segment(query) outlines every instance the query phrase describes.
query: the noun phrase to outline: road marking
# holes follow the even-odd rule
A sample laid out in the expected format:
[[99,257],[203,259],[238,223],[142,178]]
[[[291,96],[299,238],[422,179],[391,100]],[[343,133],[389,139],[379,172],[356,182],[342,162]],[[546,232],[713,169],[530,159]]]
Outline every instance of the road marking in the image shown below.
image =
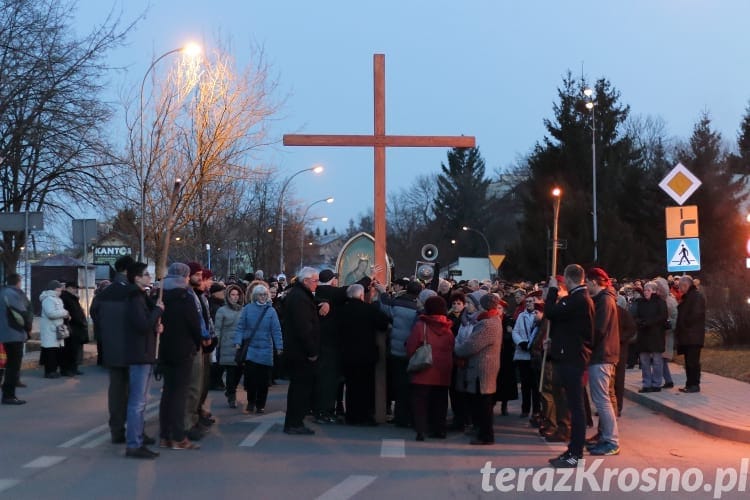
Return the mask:
[[68,457],[62,456],[42,456],[22,466],[25,468],[45,468],[50,467],[64,461]]
[[352,475],[317,498],[317,500],[346,500],[354,496],[372,483],[378,476]]
[[6,490],[11,488],[21,482],[19,481],[21,480],[13,479],[0,479],[0,492],[2,492]]
[[278,411],[262,416],[245,420],[245,422],[256,423],[260,424],[241,442],[239,446],[244,447],[252,447],[259,442],[270,429],[276,424],[282,424],[285,414],[284,412]]
[[[62,444],[58,445],[59,448],[69,448],[75,446],[84,441],[104,431],[109,430],[109,424],[103,424],[69,440]],[[83,448],[92,448],[106,441],[110,436],[106,432],[103,436],[99,436],[81,446]],[[144,417],[147,420],[158,414],[159,401],[156,401],[146,406],[146,413]]]
[[381,452],[380,454],[381,458],[405,458],[405,439],[383,439],[381,445]]

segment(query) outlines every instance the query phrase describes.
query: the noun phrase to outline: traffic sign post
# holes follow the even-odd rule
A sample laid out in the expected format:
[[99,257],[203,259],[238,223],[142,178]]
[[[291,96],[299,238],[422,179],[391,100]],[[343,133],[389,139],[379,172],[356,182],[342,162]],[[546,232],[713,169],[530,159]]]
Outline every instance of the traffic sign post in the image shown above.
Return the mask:
[[681,206],[699,188],[702,182],[683,165],[679,163],[659,182],[659,187],[680,205],[676,207],[666,207],[665,212],[666,226],[667,270],[671,272],[700,271],[700,253],[698,215],[698,209],[697,205]]
[[668,239],[677,238],[696,238],[699,236],[698,213],[698,208],[695,204],[690,206],[666,207],[665,211],[666,221],[666,236]]

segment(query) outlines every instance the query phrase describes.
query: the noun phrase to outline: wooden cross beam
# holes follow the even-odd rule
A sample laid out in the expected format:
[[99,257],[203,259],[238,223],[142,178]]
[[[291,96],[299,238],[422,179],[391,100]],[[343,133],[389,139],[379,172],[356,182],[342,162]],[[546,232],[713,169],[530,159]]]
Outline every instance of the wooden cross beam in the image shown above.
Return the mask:
[[375,276],[379,281],[384,282],[386,265],[386,232],[385,147],[456,147],[469,148],[475,146],[475,138],[471,136],[409,136],[385,135],[385,55],[375,53],[374,58],[374,135],[329,135],[285,134],[282,141],[285,146],[331,146],[374,147],[374,216],[375,262],[380,270]]

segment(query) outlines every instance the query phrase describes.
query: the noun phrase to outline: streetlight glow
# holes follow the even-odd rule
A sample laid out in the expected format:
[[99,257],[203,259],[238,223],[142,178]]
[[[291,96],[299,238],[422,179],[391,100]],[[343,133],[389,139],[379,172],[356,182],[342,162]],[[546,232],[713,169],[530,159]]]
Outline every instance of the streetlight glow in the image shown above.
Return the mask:
[[560,197],[562,192],[561,193],[561,189],[559,187],[555,187],[552,191],[552,195],[555,197]]
[[317,165],[312,168],[312,172],[316,174],[319,174],[323,172],[324,171],[324,167],[321,165]]
[[305,231],[304,232],[305,222],[306,218],[309,211],[313,206],[322,203],[333,203],[334,199],[335,198],[331,197],[326,198],[315,201],[308,205],[303,213],[301,224],[302,225],[300,237],[300,270],[303,265],[304,241]]
[[583,94],[587,97],[591,97],[593,94],[593,90],[590,88],[586,88],[583,90]]

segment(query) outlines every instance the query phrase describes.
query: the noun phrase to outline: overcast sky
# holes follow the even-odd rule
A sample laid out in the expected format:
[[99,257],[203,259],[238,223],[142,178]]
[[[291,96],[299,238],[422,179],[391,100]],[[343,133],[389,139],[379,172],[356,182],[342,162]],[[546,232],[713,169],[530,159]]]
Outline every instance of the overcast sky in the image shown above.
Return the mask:
[[[218,32],[232,40],[233,54],[241,66],[249,59],[251,45],[260,43],[281,82],[280,96],[289,95],[282,119],[274,125],[274,133],[312,133],[371,134],[373,126],[373,53],[386,54],[386,132],[391,134],[438,135],[475,135],[489,173],[512,165],[544,137],[543,119],[550,118],[562,77],[569,70],[592,81],[603,76],[611,81],[634,114],[661,116],[670,135],[687,139],[702,111],[708,111],[715,127],[727,140],[734,141],[750,96],[750,64],[748,60],[750,0],[630,0],[626,1],[490,0],[285,0],[150,0],[129,0],[114,4],[107,0],[80,0],[75,18],[81,33],[90,30],[114,6],[128,20],[147,10],[128,46],[112,54],[112,64],[127,66],[128,72],[112,75],[113,97],[119,87],[138,86],[153,57],[192,41],[210,45]],[[327,169],[321,177],[303,173],[293,181],[295,195],[304,205],[332,195],[336,200],[333,205],[318,204],[310,213],[331,218],[324,227],[345,228],[350,219],[372,207],[372,150],[368,148],[285,148],[280,145],[265,152],[264,160],[277,165],[287,175],[320,162]],[[387,188],[390,193],[409,186],[418,175],[438,172],[446,157],[446,149],[391,149],[387,150]]]

